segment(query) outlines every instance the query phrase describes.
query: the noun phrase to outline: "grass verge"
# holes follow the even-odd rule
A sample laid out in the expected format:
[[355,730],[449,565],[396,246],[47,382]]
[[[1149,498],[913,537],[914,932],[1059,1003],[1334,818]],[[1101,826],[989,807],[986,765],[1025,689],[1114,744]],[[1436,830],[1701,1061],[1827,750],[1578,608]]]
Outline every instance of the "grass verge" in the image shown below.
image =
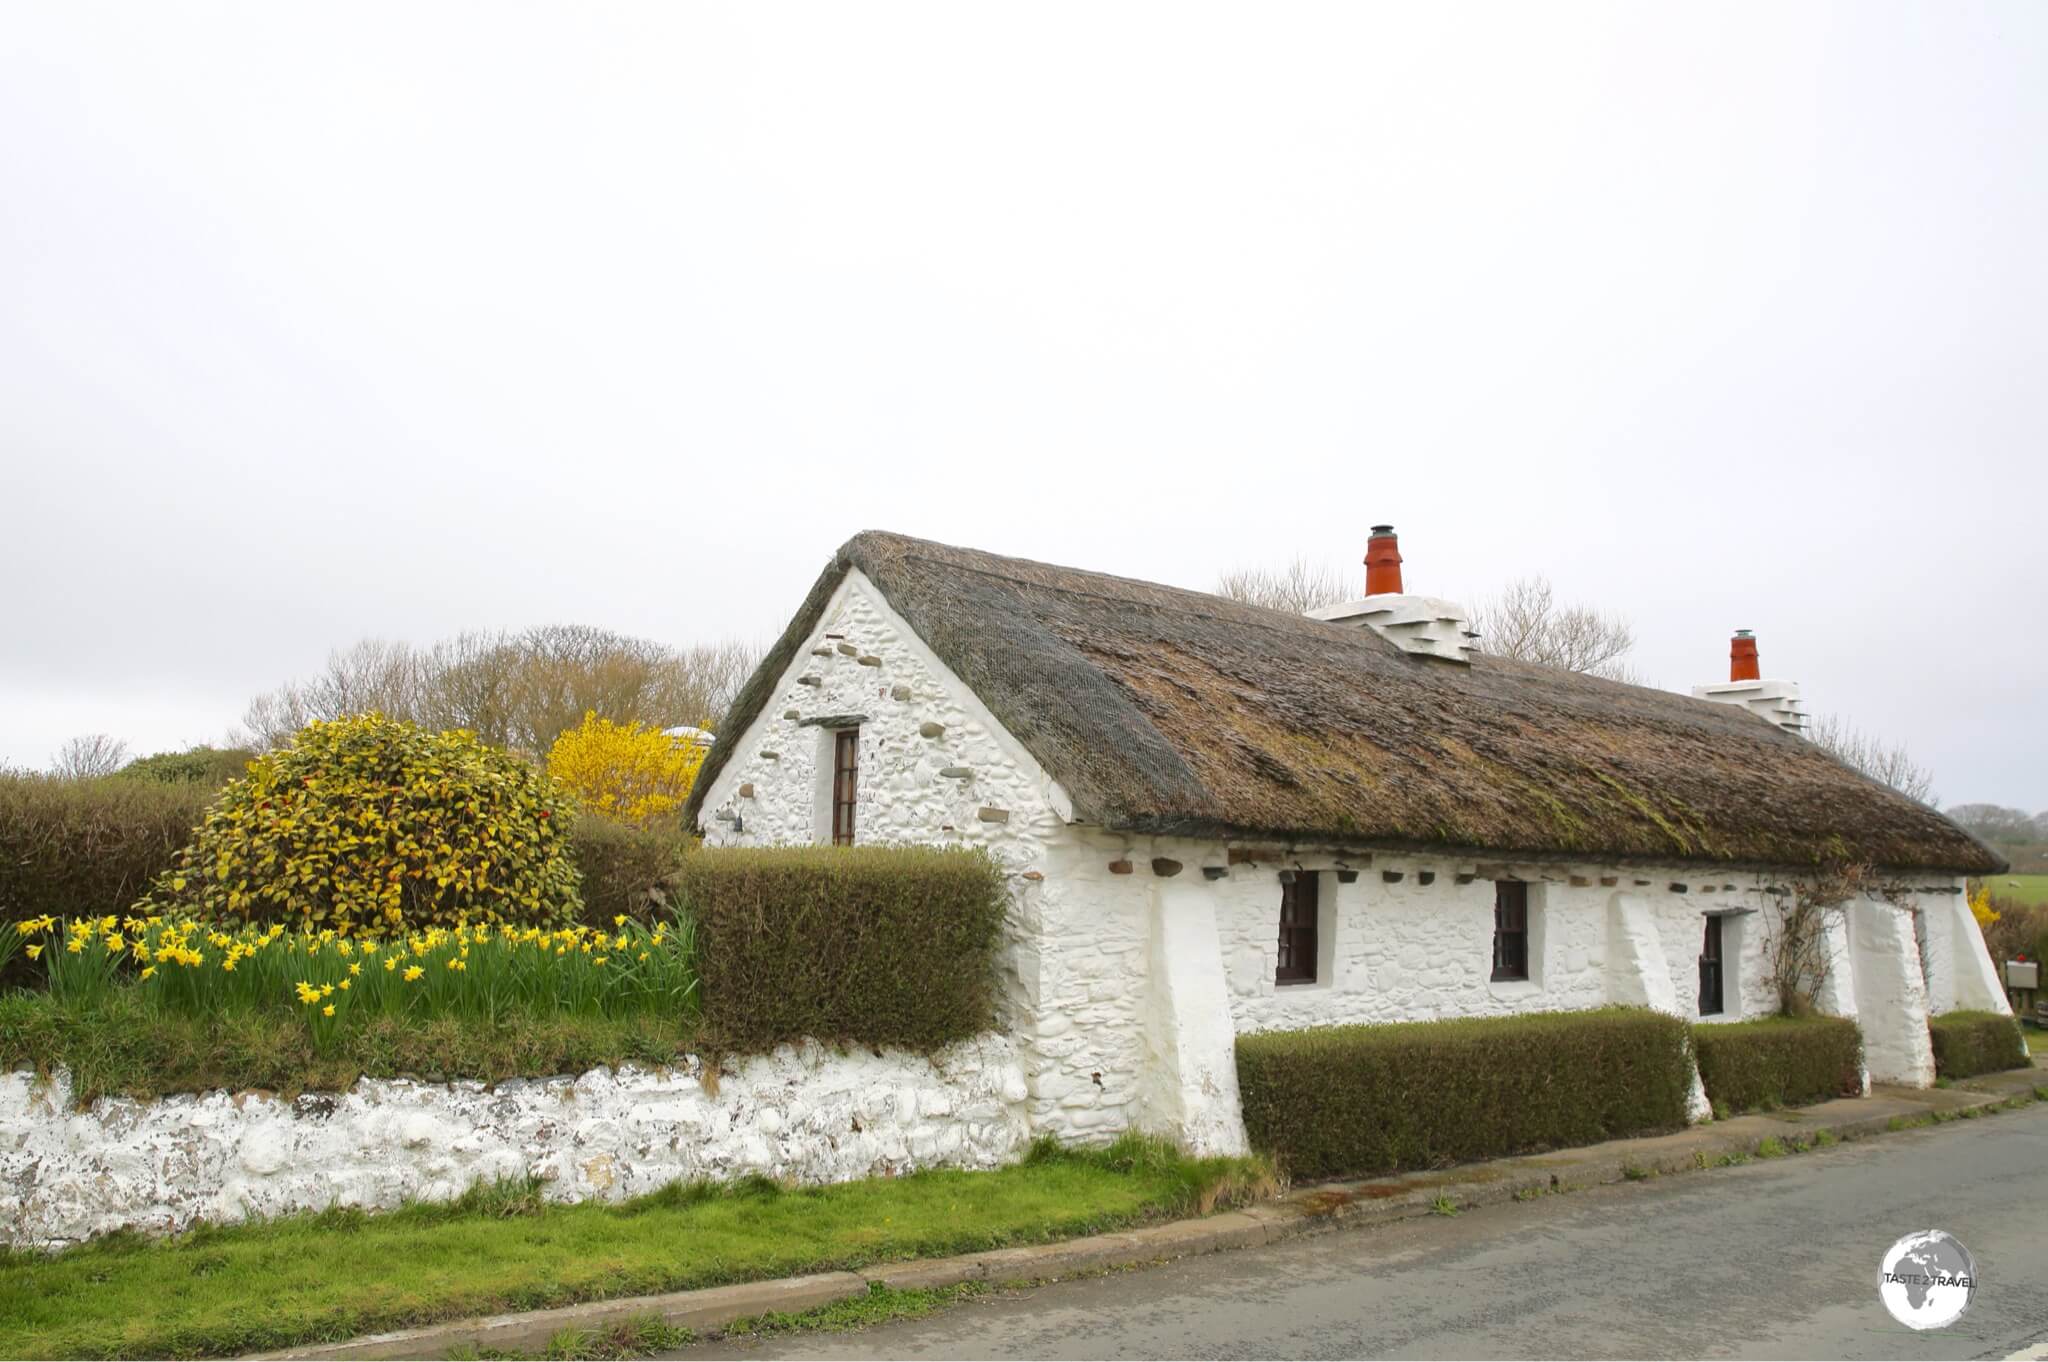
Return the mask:
[[562,1012],[510,1012],[490,1024],[451,1015],[427,1020],[375,1017],[341,1032],[324,1054],[298,1017],[278,1009],[230,1010],[212,1015],[190,1015],[152,1008],[125,989],[89,1003],[68,1004],[43,993],[16,992],[0,995],[0,1070],[70,1071],[79,1103],[110,1093],[147,1099],[170,1092],[263,1089],[290,1095],[303,1091],[345,1091],[360,1077],[412,1077],[427,1081],[551,1076],[629,1062],[650,1066],[672,1063],[693,1037],[689,1020],[653,1014],[620,1017]]
[[729,1188],[679,1184],[616,1206],[547,1204],[534,1182],[478,1187],[456,1202],[415,1205],[379,1216],[343,1209],[255,1224],[200,1228],[161,1241],[117,1234],[54,1256],[14,1252],[0,1257],[0,1356],[75,1357],[218,1356],[330,1341],[472,1315],[517,1311],[1048,1241],[1239,1204],[1273,1189],[1268,1164],[1252,1159],[1190,1159],[1163,1143],[1129,1135],[1103,1151],[1070,1151],[1042,1142],[1019,1164],[993,1172],[930,1171],[897,1178],[791,1190],[759,1178]]

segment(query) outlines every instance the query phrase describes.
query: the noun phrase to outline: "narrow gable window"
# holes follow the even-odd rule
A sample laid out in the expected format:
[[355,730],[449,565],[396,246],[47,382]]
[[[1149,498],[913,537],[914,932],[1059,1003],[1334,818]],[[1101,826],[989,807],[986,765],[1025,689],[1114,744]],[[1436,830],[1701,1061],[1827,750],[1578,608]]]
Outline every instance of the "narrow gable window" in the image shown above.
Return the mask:
[[831,792],[832,822],[833,845],[853,845],[855,838],[855,810],[857,790],[859,727],[837,730],[834,735],[834,756]]
[[1493,942],[1492,980],[1528,980],[1528,924],[1527,885],[1523,881],[1496,881],[1495,924]]
[[1312,983],[1316,981],[1318,945],[1317,926],[1319,907],[1319,874],[1298,871],[1291,880],[1282,882],[1278,942],[1278,959],[1275,976],[1276,984]]

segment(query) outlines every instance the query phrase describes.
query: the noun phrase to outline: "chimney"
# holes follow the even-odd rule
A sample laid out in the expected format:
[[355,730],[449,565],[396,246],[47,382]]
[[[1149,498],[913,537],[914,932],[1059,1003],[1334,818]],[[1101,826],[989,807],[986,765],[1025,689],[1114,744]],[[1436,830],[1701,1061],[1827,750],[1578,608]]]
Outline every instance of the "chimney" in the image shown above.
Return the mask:
[[1736,630],[1730,643],[1730,682],[1695,687],[1692,693],[1696,698],[1741,706],[1778,727],[1803,736],[1807,720],[1797,684],[1789,681],[1761,679],[1758,647],[1752,630]]
[[1403,594],[1401,567],[1402,559],[1398,549],[1398,540],[1392,525],[1377,525],[1372,527],[1364,562],[1367,568],[1366,597]]
[[1309,617],[1332,623],[1369,628],[1405,652],[1467,664],[1474,635],[1465,609],[1451,602],[1404,593],[1398,540],[1391,525],[1372,526],[1364,561],[1367,568],[1366,595],[1360,599],[1310,610]]
[[1730,682],[1758,681],[1760,677],[1758,649],[1752,631],[1744,629],[1735,631],[1731,644]]

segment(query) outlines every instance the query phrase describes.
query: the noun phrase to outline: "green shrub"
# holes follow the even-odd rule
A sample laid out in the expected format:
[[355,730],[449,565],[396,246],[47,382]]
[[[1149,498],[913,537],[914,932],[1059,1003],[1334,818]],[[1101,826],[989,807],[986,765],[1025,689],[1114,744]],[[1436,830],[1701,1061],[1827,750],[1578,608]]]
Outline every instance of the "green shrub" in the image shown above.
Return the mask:
[[736,1052],[756,1051],[804,1038],[930,1050],[981,1032],[993,1023],[994,953],[1008,896],[1000,870],[984,852],[954,849],[862,847],[703,849],[687,858],[677,878],[684,912],[696,922],[704,1033],[710,1046]]
[[1862,1042],[1859,1027],[1852,1020],[1818,1015],[1798,1018],[1769,1017],[1743,1022],[1696,1025],[1694,1037],[1703,1086],[1717,1114],[1802,1105],[1861,1092]]
[[218,795],[195,839],[151,886],[148,911],[223,923],[253,920],[322,926],[509,922],[544,926],[573,920],[580,909],[577,872],[567,850],[574,806],[541,771],[462,732],[437,733],[373,714],[308,724],[290,747],[268,753]]
[[131,761],[116,774],[119,778],[151,780],[169,784],[196,784],[216,789],[245,774],[249,764],[257,758],[257,753],[249,749],[235,748],[218,749],[202,744],[183,751],[159,753]]
[[1985,1011],[1958,1010],[1932,1017],[1929,1026],[1936,1071],[1941,1077],[1962,1078],[1984,1073],[2029,1067],[2032,1062],[2019,1023],[2011,1016]]
[[585,812],[577,820],[571,836],[571,854],[582,878],[583,921],[594,926],[610,926],[619,914],[648,923],[664,911],[674,895],[671,880],[697,842],[676,819],[663,820],[642,828]]
[[1646,1009],[1606,1008],[1598,1010],[1428,1022],[1344,1026],[1242,1035],[1237,1040],[1237,1064],[1246,1127],[1254,1146],[1275,1153],[1290,1176],[1309,1179],[1426,1168],[1541,1149],[1572,1146],[1685,1125],[1692,1066],[1688,1027],[1676,1018]]
[[122,911],[137,900],[191,838],[214,792],[201,786],[108,778],[69,779],[29,774],[0,774],[0,918],[10,920],[32,916],[82,917]]

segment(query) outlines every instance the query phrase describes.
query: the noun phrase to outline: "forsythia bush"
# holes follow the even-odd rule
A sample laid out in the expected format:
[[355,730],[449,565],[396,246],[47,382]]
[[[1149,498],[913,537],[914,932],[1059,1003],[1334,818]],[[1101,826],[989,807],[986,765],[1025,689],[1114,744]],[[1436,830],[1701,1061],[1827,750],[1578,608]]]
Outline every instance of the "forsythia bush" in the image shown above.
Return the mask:
[[191,843],[159,877],[138,911],[227,923],[240,918],[342,927],[352,924],[458,925],[508,921],[545,926],[572,920],[579,910],[578,875],[569,853],[571,808],[549,777],[462,732],[435,733],[373,714],[309,724],[288,748],[267,754],[221,792]]
[[635,723],[619,725],[586,711],[582,724],[561,734],[547,754],[548,775],[577,796],[586,808],[626,823],[641,826],[683,807],[705,755],[704,747],[667,736],[659,729]]
[[1970,897],[1969,906],[1981,932],[1987,929],[2000,920],[2001,915],[1993,906],[1988,886],[1980,885],[1975,894]]

